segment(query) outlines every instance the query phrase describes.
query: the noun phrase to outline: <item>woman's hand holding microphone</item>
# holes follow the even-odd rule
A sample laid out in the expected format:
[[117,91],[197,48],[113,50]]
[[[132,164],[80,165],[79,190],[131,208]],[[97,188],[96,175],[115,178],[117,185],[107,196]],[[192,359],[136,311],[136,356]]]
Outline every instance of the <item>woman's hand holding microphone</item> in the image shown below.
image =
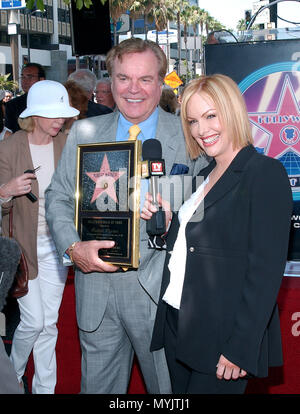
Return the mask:
[[[152,203],[153,199],[151,194],[147,191],[145,202],[143,208],[141,212],[141,217],[145,220],[150,220],[153,214],[157,212],[157,207]],[[169,224],[172,219],[172,213],[170,203],[162,199],[160,194],[158,192],[157,197],[157,201],[160,207],[162,207],[165,212],[166,225],[166,229],[168,229]]]
[[15,196],[21,196],[26,194],[30,192],[31,190],[31,184],[33,179],[37,179],[34,173],[25,173],[21,175],[12,179],[5,184],[3,184],[0,188],[0,198],[3,199],[8,199]]

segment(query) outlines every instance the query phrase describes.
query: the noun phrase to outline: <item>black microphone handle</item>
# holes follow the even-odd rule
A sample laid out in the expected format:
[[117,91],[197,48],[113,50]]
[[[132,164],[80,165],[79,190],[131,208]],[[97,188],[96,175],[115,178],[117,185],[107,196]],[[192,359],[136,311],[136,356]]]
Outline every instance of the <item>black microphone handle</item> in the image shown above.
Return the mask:
[[[36,202],[37,201],[37,197],[31,192],[25,194],[28,199],[32,202]],[[35,171],[36,170],[31,170],[29,169],[23,172],[25,173],[23,174],[28,173],[34,173]]]
[[162,235],[166,232],[165,215],[165,211],[160,207],[158,211],[152,215],[152,216],[146,223],[146,230],[148,235],[153,236],[158,235]]
[[25,194],[28,199],[32,202],[36,202],[37,201],[37,197],[31,192]]
[[152,215],[151,219],[147,221],[146,226],[146,230],[149,236],[161,235],[164,234],[166,230],[165,219],[165,211],[160,207],[157,201],[157,197],[158,189],[159,182],[158,181],[159,177],[155,176],[151,176],[150,181],[150,192],[152,196],[152,204],[157,208],[157,212]]

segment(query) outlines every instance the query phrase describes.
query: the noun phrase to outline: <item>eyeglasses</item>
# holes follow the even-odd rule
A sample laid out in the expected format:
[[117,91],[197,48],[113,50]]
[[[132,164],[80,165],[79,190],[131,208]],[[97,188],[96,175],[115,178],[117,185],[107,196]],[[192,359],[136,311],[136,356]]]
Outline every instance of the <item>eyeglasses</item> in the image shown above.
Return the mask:
[[24,79],[28,80],[31,80],[35,78],[39,78],[39,75],[21,75],[20,78],[22,80],[26,80]]

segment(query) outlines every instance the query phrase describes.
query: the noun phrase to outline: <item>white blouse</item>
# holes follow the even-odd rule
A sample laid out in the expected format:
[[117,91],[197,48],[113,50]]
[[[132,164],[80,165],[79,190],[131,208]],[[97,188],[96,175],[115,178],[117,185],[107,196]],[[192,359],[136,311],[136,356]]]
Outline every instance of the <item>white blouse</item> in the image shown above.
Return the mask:
[[51,181],[52,176],[54,172],[54,149],[53,140],[48,144],[44,145],[40,145],[30,144],[30,149],[33,165],[36,169],[39,165],[41,168],[35,172],[38,182],[39,192],[39,201],[38,224],[38,235],[44,234],[48,234],[49,230],[46,222],[45,211],[45,191]]
[[181,297],[185,273],[187,249],[186,244],[185,230],[188,223],[201,202],[203,198],[203,192],[205,187],[209,181],[209,175],[206,179],[191,196],[181,207],[178,213],[178,217],[180,225],[176,241],[172,252],[170,252],[171,256],[168,267],[170,271],[170,281],[163,298],[163,300],[176,309],[180,308]]

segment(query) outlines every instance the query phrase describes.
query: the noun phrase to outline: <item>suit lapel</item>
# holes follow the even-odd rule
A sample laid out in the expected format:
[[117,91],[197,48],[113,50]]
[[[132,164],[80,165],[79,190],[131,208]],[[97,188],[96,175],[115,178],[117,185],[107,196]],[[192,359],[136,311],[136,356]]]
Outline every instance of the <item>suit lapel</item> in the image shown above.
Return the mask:
[[205,198],[204,201],[204,209],[206,209],[216,202],[221,198],[234,187],[239,182],[241,174],[235,172],[228,169],[227,169],[223,175],[214,186],[208,193]]
[[256,152],[255,148],[251,144],[249,146],[242,148],[236,156],[222,176],[209,192],[206,196],[204,200],[204,209],[206,209],[216,202],[221,198],[228,192],[235,187],[240,180],[243,172],[248,162]]

